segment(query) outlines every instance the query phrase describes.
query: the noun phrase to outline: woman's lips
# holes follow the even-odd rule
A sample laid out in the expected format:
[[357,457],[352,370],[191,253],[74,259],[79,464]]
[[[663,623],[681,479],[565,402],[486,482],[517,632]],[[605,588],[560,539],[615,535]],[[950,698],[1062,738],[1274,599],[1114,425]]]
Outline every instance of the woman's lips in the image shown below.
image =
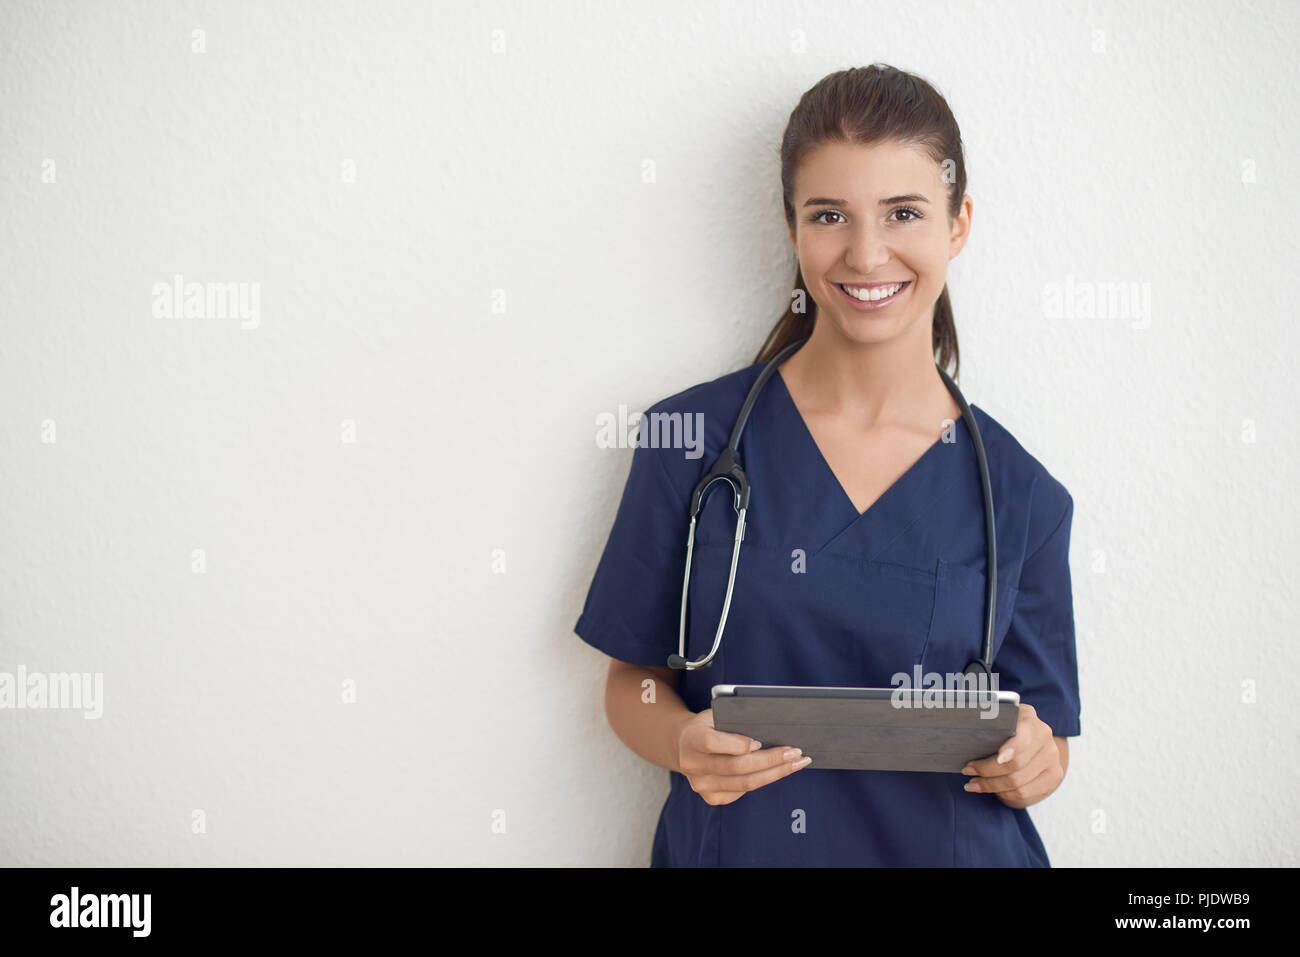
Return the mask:
[[888,298],[872,301],[865,301],[857,299],[846,292],[841,284],[835,284],[841,298],[857,311],[870,312],[885,308],[900,299],[911,288],[911,281],[906,281],[898,291]]

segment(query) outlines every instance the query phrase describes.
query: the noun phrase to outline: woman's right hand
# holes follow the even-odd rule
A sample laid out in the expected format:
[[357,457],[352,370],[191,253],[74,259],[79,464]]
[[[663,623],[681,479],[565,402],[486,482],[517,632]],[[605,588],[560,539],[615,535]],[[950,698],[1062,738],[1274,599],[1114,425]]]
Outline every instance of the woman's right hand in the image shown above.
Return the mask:
[[730,804],[748,792],[791,774],[811,763],[811,758],[802,756],[800,750],[777,746],[761,749],[761,744],[744,735],[715,730],[711,708],[692,715],[683,725],[678,738],[678,769],[689,781],[693,789],[710,805]]

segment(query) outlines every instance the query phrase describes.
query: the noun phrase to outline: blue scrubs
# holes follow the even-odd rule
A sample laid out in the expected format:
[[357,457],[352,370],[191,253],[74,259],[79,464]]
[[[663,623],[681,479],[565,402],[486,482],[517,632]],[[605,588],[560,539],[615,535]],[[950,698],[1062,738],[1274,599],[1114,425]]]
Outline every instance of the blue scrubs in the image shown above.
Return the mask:
[[[726,683],[889,687],[896,671],[959,672],[981,652],[986,551],[981,479],[969,429],[961,418],[950,432],[955,442],[936,441],[865,513],[859,513],[825,461],[779,373],[772,376],[755,404],[738,452],[753,487],[732,602],[720,649],[711,667],[679,673],[678,692],[692,712],[709,708],[711,686]],[[1051,866],[1027,810],[1009,808],[993,794],[966,792],[964,774],[818,769],[814,764],[725,805],[709,806],[676,771],[655,832],[651,866]],[[621,503],[575,630],[581,638],[615,659],[660,668],[677,648],[690,494],[726,443],[746,393],[764,366],[756,364],[661,400],[644,415]],[[1080,710],[1068,551],[1073,505],[1071,495],[988,414],[972,404],[987,455],[997,519],[998,585],[994,664],[1002,689],[1017,691],[1059,737],[1080,734]],[[697,527],[686,657],[698,660],[711,647],[726,588],[735,524],[730,490],[721,482],[711,488]],[[703,455],[686,448],[651,447],[650,415],[703,416]]]

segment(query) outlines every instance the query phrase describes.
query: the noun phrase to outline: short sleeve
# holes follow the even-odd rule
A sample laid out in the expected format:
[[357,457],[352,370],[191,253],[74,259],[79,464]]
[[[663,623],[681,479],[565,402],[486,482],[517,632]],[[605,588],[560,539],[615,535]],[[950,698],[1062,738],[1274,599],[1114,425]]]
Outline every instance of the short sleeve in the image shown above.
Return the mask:
[[672,451],[639,444],[634,451],[631,468],[614,522],[574,631],[585,641],[614,658],[632,664],[660,667],[666,666],[668,656],[678,651],[682,579],[684,571],[689,505],[685,493],[674,486],[660,457]]
[[1017,598],[1008,632],[999,651],[995,665],[1001,688],[1018,691],[1022,702],[1032,705],[1041,720],[1051,727],[1054,736],[1076,736],[1080,734],[1080,707],[1071,578],[1068,557],[1073,509],[1073,499],[1067,494],[1064,512],[1046,539],[1023,562]]

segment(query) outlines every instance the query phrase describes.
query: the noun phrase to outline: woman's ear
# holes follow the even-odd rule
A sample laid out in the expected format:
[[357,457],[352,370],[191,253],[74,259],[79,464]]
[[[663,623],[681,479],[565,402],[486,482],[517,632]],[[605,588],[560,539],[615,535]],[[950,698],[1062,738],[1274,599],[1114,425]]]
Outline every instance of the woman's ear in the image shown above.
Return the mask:
[[973,213],[973,202],[972,197],[968,194],[963,197],[962,203],[957,216],[950,220],[952,231],[950,241],[949,260],[955,258],[962,250],[969,236]]

